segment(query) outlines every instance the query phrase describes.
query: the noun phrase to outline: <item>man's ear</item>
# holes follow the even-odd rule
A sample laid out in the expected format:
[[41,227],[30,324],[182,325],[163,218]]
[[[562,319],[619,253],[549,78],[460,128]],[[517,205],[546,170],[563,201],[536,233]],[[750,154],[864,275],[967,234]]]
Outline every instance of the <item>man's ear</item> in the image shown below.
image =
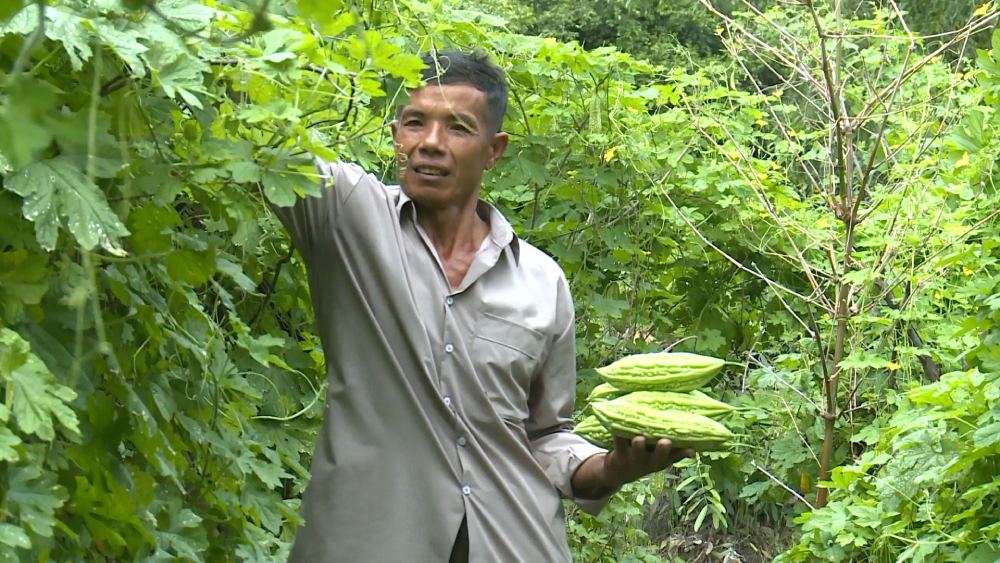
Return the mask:
[[491,153],[489,160],[487,162],[486,169],[491,169],[502,156],[504,153],[508,145],[509,137],[507,133],[502,131],[495,134],[490,147]]

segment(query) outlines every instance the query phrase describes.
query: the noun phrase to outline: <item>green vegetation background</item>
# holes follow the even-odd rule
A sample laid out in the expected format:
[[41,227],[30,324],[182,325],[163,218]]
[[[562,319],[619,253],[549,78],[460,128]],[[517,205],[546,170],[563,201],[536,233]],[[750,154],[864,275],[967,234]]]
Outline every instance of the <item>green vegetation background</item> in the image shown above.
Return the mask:
[[[0,561],[275,561],[287,555],[324,400],[323,357],[315,337],[303,266],[264,201],[284,206],[315,191],[309,155],[351,159],[391,181],[387,125],[405,85],[417,85],[420,52],[435,46],[480,47],[494,53],[511,78],[510,150],[483,190],[524,236],[557,258],[572,282],[578,316],[579,396],[597,383],[591,369],[626,353],[672,348],[716,355],[746,365],[720,377],[714,393],[744,410],[732,427],[742,438],[731,454],[710,454],[625,489],[598,518],[567,509],[571,544],[577,561],[658,561],[730,556],[729,560],[994,561],[1000,554],[1000,236],[995,163],[999,154],[1000,48],[993,2],[898,2],[716,3],[717,14],[695,0],[579,2],[394,0],[157,0],[0,0],[0,493]],[[813,511],[824,443],[831,444],[828,506]],[[833,95],[805,78],[824,75],[823,60],[835,62]],[[838,196],[857,188],[857,219],[837,206]],[[830,410],[824,382],[832,369],[841,378]],[[958,43],[951,32],[972,21],[980,32]],[[838,100],[847,120],[831,119],[831,100]],[[847,145],[856,157],[838,165],[838,148]]]

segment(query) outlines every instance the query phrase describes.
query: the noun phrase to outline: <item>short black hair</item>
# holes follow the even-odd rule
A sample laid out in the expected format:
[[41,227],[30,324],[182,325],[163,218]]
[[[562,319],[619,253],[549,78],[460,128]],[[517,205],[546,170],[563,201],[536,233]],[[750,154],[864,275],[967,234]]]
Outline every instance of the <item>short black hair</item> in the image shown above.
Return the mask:
[[470,85],[485,93],[489,123],[494,132],[500,132],[507,107],[508,97],[508,87],[503,70],[489,59],[485,53],[479,52],[467,53],[457,50],[429,51],[421,57],[426,66],[421,76],[427,83],[450,84],[462,83]]

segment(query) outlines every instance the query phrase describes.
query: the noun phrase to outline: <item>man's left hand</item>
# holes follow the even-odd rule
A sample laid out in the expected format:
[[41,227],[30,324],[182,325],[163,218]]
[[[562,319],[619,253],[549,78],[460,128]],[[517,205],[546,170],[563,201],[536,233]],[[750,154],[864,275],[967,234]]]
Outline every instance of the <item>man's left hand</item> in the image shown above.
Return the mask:
[[673,448],[669,439],[661,439],[647,448],[647,439],[642,436],[636,436],[630,439],[616,436],[612,450],[605,454],[595,455],[584,461],[573,476],[572,485],[576,496],[583,498],[600,498],[612,492],[620,487],[645,475],[665,469],[681,459],[695,455],[692,448]]
[[648,444],[645,436],[636,436],[630,439],[616,436],[613,448],[604,458],[603,470],[607,486],[614,489],[648,474],[663,470],[680,460],[694,455],[694,450],[690,448],[674,448],[669,439],[659,439],[653,444]]

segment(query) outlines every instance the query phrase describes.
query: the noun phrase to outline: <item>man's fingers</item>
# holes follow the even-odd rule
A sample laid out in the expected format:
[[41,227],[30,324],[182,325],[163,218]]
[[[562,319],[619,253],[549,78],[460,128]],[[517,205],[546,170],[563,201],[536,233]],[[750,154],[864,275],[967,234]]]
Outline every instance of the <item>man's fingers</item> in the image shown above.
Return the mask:
[[664,438],[657,441],[650,460],[651,465],[659,469],[664,468],[670,464],[675,451],[670,440]]
[[630,439],[618,436],[614,437],[613,449],[619,451],[623,458],[627,459],[629,464],[635,467],[654,467],[662,469],[684,458],[695,456],[695,450],[691,448],[675,448],[669,439],[662,438],[654,442],[641,435],[637,435]]
[[638,435],[640,436],[634,436],[631,441],[631,447],[629,451],[631,460],[635,463],[641,463],[646,453],[646,448],[647,442],[644,436]]
[[614,437],[613,449],[622,452],[628,452],[630,448],[631,442],[629,438],[618,436]]

